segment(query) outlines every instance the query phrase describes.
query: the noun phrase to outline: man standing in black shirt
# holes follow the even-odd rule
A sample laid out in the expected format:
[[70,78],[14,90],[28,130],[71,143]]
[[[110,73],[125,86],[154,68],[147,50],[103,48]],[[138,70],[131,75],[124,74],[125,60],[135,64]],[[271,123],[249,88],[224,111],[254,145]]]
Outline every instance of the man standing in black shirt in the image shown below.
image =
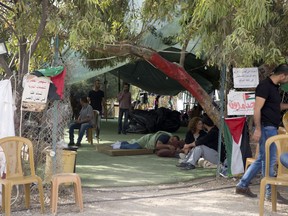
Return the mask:
[[[278,134],[278,127],[281,121],[281,110],[288,109],[288,104],[281,103],[281,97],[279,93],[279,85],[288,82],[288,64],[282,64],[274,69],[273,74],[265,79],[259,83],[256,89],[255,96],[256,96],[254,110],[254,120],[255,130],[253,134],[252,138],[255,142],[259,142],[259,153],[257,158],[246,171],[237,185],[235,190],[236,194],[240,194],[249,197],[257,197],[257,194],[252,193],[248,187],[252,179],[262,170],[262,175],[265,176],[265,175],[274,176],[274,167],[276,163],[277,158],[275,145],[271,145],[270,150],[270,173],[268,174],[265,173],[265,143],[268,138]],[[267,184],[266,189],[266,199],[270,200],[271,196],[271,186]]]
[[98,78],[95,82],[93,90],[89,91],[88,95],[88,99],[92,108],[98,112],[98,116],[96,124],[97,125],[96,134],[96,138],[99,139],[100,129],[100,125],[101,121],[102,111],[104,107],[105,100],[104,99],[104,92],[101,90],[100,89],[101,84],[99,79]]

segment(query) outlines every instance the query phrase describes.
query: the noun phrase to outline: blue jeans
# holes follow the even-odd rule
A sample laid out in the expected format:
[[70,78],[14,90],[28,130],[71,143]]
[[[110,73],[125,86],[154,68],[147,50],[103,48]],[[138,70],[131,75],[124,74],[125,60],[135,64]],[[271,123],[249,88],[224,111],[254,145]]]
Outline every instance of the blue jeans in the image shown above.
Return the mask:
[[123,141],[122,143],[121,141],[120,149],[141,149],[143,148],[139,145],[141,144],[136,143],[136,142],[132,144],[128,143],[127,141]]
[[[250,182],[257,174],[260,170],[262,171],[262,175],[265,176],[265,144],[266,140],[270,137],[278,134],[277,129],[276,127],[272,126],[262,126],[261,129],[261,136],[259,142],[259,152],[258,157],[255,161],[255,162],[251,164],[237,185],[237,187],[246,188],[247,188]],[[275,166],[277,158],[276,151],[276,147],[273,143],[270,147],[270,171],[269,176],[275,176],[274,166]],[[271,194],[271,186],[267,184],[266,189],[266,196],[270,196]]]
[[288,153],[282,153],[280,157],[280,161],[283,165],[284,167],[288,168]]
[[[119,110],[118,125],[118,133],[122,133],[120,132],[126,133],[126,131],[128,128],[128,119],[129,109],[125,109],[121,108]],[[122,128],[122,120],[124,114],[124,124]]]
[[74,131],[75,129],[79,129],[78,139],[77,140],[77,144],[80,144],[83,137],[85,133],[85,132],[88,128],[92,128],[92,125],[89,123],[81,123],[83,124],[77,123],[72,123],[69,127],[69,139],[70,143],[74,143]]

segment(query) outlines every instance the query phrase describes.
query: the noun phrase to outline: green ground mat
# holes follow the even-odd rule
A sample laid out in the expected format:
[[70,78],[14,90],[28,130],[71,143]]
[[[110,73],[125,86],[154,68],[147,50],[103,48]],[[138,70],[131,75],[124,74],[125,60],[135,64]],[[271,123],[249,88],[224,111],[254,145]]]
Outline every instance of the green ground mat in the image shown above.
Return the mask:
[[[197,168],[193,170],[184,171],[175,166],[179,160],[175,158],[162,158],[153,154],[126,156],[118,156],[116,157],[101,153],[96,150],[97,145],[90,145],[83,138],[82,146],[77,150],[76,171],[80,176],[82,181],[82,186],[87,187],[111,187],[130,186],[153,185],[174,183],[188,181],[198,178],[212,176],[216,176],[216,169],[209,169]],[[100,137],[101,139],[99,145],[103,144],[114,143],[117,141],[123,141],[132,139],[136,139],[144,135],[142,134],[137,134],[117,135],[117,119],[109,119],[108,121],[102,120]],[[184,138],[186,130],[186,128],[180,128],[175,134],[180,136],[180,138]]]
[[112,156],[123,156],[140,155],[149,154],[153,154],[154,149],[113,149],[111,146],[111,144],[100,144],[102,145],[97,145],[96,148],[99,153],[103,153]]

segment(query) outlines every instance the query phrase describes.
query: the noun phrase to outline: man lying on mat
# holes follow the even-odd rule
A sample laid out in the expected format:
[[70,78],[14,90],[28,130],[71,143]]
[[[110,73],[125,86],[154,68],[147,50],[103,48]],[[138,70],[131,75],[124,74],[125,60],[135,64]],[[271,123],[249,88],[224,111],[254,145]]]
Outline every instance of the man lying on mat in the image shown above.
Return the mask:
[[113,149],[151,149],[155,150],[156,154],[161,157],[173,157],[177,154],[177,150],[181,149],[184,145],[184,141],[180,141],[179,137],[170,133],[163,131],[158,131],[158,132],[151,134],[147,134],[138,139],[133,139],[129,141],[116,142],[115,144],[112,144]]

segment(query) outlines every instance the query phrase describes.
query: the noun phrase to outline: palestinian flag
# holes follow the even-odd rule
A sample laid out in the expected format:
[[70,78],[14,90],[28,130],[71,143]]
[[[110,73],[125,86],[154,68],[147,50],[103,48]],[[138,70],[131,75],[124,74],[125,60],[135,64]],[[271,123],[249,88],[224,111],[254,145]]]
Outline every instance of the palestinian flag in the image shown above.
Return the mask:
[[255,93],[253,92],[245,92],[244,95],[244,99],[247,100],[255,100]]
[[[243,161],[246,161],[246,157],[245,156],[245,160],[242,155],[241,146],[245,140],[243,140],[243,131],[246,120],[246,117],[238,117],[234,118],[225,118],[224,130],[224,134],[226,150],[227,155],[228,171],[228,175],[232,176],[235,175],[239,174],[244,173],[244,165]],[[246,140],[245,145],[249,145],[249,141]],[[249,140],[249,135],[248,138]]]

